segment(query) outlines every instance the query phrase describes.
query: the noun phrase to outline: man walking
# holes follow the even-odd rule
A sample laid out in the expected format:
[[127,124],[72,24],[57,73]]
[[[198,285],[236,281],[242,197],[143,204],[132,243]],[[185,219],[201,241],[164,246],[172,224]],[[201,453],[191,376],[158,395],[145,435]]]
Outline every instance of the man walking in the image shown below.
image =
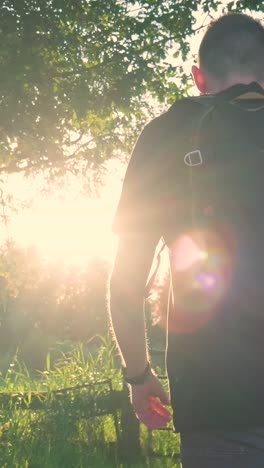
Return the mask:
[[[149,427],[153,429],[166,425],[170,416],[164,405],[172,404],[175,431],[181,434],[182,468],[235,468],[264,467],[264,263],[264,220],[263,216],[264,194],[263,182],[264,162],[264,29],[261,23],[244,14],[228,14],[212,23],[204,36],[199,49],[199,67],[193,66],[192,71],[196,85],[202,96],[179,100],[165,113],[145,127],[136,144],[127,171],[119,204],[114,222],[114,230],[119,236],[119,245],[110,284],[110,304],[112,325],[123,363],[125,379],[130,386],[131,402],[138,418]],[[171,284],[167,323],[168,342],[167,355],[167,367],[170,389],[170,401],[151,366],[148,353],[143,308],[144,293],[156,246],[162,238],[170,252]]]

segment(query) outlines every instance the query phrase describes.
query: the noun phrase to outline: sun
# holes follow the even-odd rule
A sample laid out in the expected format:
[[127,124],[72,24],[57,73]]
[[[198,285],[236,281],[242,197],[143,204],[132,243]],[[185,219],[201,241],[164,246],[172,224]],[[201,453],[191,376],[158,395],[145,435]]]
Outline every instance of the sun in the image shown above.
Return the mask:
[[61,260],[66,263],[78,265],[85,264],[94,257],[98,257],[111,264],[116,253],[117,238],[112,231],[112,222],[121,190],[121,176],[117,171],[114,176],[110,174],[99,198],[93,200],[84,195],[75,196],[74,191],[69,190],[62,196],[58,193],[49,197],[37,197],[30,208],[19,212],[11,221],[9,230],[12,237],[19,246],[24,247],[34,245],[43,257],[50,262]]
[[62,260],[67,263],[81,264],[96,256],[111,262],[115,254],[116,238],[111,231],[111,217],[110,213],[113,212],[113,206],[110,208],[106,200],[94,201],[90,201],[81,199],[72,201],[67,200],[45,200],[34,205],[33,209],[17,217],[12,226],[12,232],[17,243],[22,246],[35,245],[41,254],[49,261]]

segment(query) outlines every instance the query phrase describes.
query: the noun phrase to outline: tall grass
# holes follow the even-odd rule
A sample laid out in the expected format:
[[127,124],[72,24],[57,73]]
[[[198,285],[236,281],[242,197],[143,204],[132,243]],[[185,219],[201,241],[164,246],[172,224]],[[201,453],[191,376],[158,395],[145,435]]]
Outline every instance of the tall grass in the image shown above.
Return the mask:
[[[100,407],[96,408],[96,403],[110,392],[109,379],[113,390],[122,390],[122,381],[120,372],[115,366],[115,352],[110,338],[101,338],[99,347],[91,351],[80,345],[74,347],[68,352],[62,352],[56,361],[52,363],[52,355],[47,354],[45,370],[36,374],[29,371],[16,354],[8,369],[1,376],[0,411],[0,468],[74,468],[127,467],[126,460],[120,460],[117,441],[119,422],[111,415],[91,416],[91,414],[100,413]],[[178,441],[173,433],[154,431],[152,435],[142,426],[141,433],[142,456],[133,466],[169,467],[173,468],[178,466],[177,461],[173,461],[172,455],[178,451]],[[34,406],[38,398],[44,404]],[[14,396],[7,399],[6,394]],[[162,462],[158,456],[164,456]],[[70,388],[78,386],[75,390]],[[91,411],[91,405],[95,405]]]

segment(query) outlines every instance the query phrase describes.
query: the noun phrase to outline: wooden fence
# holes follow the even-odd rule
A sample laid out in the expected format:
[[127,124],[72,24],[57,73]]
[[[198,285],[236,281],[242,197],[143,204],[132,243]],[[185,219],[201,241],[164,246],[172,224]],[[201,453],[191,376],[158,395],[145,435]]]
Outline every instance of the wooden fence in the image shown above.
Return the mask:
[[[77,385],[48,392],[19,392],[10,394],[5,392],[0,393],[0,406],[14,405],[25,410],[37,411],[47,409],[50,400],[57,402],[64,399],[66,395],[75,392],[86,390],[82,402],[82,412],[87,418],[100,417],[107,415],[112,415],[115,429],[118,453],[121,458],[131,462],[139,456],[141,452],[140,439],[140,425],[130,404],[127,387],[124,385],[122,390],[118,391],[113,389],[111,380],[103,380],[90,384]],[[108,391],[102,395],[90,392],[91,388],[95,389],[96,386],[108,386]],[[149,452],[151,443],[151,434],[149,434]]]
[[[52,400],[56,402],[64,399],[68,395],[73,392],[85,392],[82,402],[82,413],[88,418],[99,417],[107,415],[112,415],[115,429],[118,452],[120,457],[128,462],[132,462],[139,457],[141,453],[140,438],[140,425],[138,420],[135,416],[134,412],[129,400],[127,385],[123,383],[123,387],[120,391],[113,389],[111,378],[92,383],[86,383],[82,384],[49,391],[24,393],[20,392],[9,394],[4,392],[0,393],[0,405],[8,405],[11,403],[16,405],[23,409],[35,411],[40,410],[46,410],[48,403]],[[152,455],[152,431],[148,432],[148,454]],[[101,392],[95,391],[95,387],[105,387],[107,391]],[[166,379],[166,377],[160,376],[160,379]],[[176,454],[177,459],[180,454]]]

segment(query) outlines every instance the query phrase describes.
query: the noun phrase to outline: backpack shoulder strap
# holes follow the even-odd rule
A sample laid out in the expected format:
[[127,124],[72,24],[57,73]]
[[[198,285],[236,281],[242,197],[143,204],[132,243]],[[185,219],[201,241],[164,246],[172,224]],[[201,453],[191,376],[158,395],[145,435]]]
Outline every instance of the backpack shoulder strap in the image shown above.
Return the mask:
[[217,100],[215,95],[203,95],[199,96],[194,96],[187,98],[191,101],[197,103],[202,106],[206,108],[210,108],[210,107],[214,106]]
[[222,102],[231,102],[238,99],[264,99],[264,89],[257,83],[254,82],[247,85],[241,84],[237,84],[218,93],[213,95],[207,94],[209,95],[204,95],[188,97],[188,99],[201,105],[205,107],[208,107],[216,105]]

